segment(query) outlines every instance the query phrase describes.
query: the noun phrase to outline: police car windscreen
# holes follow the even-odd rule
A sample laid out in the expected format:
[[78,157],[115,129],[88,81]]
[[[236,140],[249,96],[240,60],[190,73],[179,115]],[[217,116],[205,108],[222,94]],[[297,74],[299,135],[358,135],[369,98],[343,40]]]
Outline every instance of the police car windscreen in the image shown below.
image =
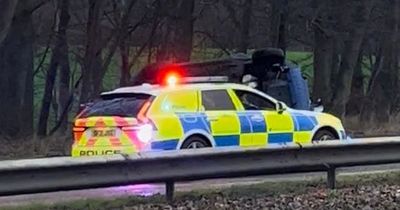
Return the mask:
[[83,112],[81,116],[83,118],[99,116],[109,116],[132,117],[136,117],[138,113],[145,103],[151,96],[141,94],[140,95],[118,96],[108,97],[104,97],[100,100],[95,102],[95,103],[88,107]]

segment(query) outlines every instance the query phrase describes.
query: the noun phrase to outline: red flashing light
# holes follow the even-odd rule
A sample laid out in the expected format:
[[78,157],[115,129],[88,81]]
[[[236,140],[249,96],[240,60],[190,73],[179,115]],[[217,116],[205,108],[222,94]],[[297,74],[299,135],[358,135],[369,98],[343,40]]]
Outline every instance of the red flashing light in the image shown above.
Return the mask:
[[166,81],[166,82],[168,86],[176,86],[177,82],[178,84],[179,78],[176,74],[169,74],[168,76],[167,74]]
[[160,68],[157,75],[157,79],[156,79],[158,83],[167,86],[175,86],[181,82],[181,78],[185,75],[185,70],[179,66],[178,66],[174,64],[167,64],[169,65],[165,65]]
[[169,70],[164,73],[163,80],[163,84],[168,86],[173,87],[180,83],[181,77],[181,73],[179,71],[175,70]]

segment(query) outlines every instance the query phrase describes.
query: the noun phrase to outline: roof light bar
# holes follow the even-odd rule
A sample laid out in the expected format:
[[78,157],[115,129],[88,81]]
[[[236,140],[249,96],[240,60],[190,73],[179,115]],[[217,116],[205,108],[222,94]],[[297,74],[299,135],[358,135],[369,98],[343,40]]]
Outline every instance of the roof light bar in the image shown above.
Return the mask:
[[208,82],[215,83],[220,83],[218,82],[224,83],[229,81],[229,78],[226,76],[202,76],[198,77],[184,77],[179,80],[183,83],[210,83]]

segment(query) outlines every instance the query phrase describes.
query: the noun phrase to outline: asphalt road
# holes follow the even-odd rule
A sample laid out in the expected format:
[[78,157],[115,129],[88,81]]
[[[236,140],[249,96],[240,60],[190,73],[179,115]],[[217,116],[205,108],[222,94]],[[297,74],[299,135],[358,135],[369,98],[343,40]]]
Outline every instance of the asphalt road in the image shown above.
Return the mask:
[[[118,197],[135,196],[133,195],[148,196],[158,194],[164,194],[165,188],[164,184],[149,184],[147,185],[135,185],[107,188],[72,191],[66,191],[51,193],[47,193],[23,195],[14,196],[0,197],[0,206],[10,206],[25,205],[33,203],[47,204],[51,204],[63,202],[69,202],[77,200],[98,198],[109,199]],[[197,181],[193,182],[177,183],[176,186],[176,191],[184,192],[203,189],[227,188],[233,186],[255,184],[270,181],[294,181],[309,180],[317,178],[324,178],[327,173],[304,173],[300,174],[296,174],[278,175],[246,178],[226,179],[220,179]],[[353,175],[377,173],[381,173],[391,171],[400,171],[400,164],[387,164],[389,165],[369,166],[357,167],[338,169],[338,174],[345,175]]]

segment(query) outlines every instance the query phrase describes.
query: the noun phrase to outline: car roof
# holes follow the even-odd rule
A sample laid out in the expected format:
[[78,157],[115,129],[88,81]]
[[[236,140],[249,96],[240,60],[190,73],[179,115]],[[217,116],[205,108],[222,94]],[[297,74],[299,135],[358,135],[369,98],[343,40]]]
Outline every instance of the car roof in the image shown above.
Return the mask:
[[156,96],[163,92],[167,92],[179,90],[201,90],[224,89],[242,89],[246,90],[251,88],[247,86],[233,83],[198,83],[196,84],[181,84],[174,86],[165,86],[146,84],[141,85],[137,86],[122,87],[111,91],[105,92],[102,93],[102,95],[114,94],[129,93],[136,93],[147,94]]
[[118,88],[114,90],[102,93],[101,95],[125,94],[135,93],[138,94],[146,94],[156,96],[160,95],[161,93],[172,92],[178,90],[212,90],[227,89],[231,89],[244,90],[257,93],[263,95],[271,100],[276,102],[276,99],[272,98],[264,93],[253,88],[245,85],[234,83],[191,83],[189,84],[179,84],[175,86],[165,86],[148,84],[144,84],[137,86],[124,87]]

